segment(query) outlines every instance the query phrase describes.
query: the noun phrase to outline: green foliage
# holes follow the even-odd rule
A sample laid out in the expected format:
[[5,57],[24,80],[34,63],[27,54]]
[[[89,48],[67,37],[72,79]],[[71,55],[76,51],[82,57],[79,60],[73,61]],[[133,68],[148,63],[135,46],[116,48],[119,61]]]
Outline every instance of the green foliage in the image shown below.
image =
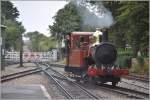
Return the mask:
[[92,32],[96,31],[94,30],[96,29],[88,25],[82,25],[81,27],[81,31]]
[[[134,59],[134,63],[133,61],[132,66],[130,70],[131,73],[134,73],[142,75],[149,75],[149,60],[148,60],[145,58],[137,58],[141,60]],[[142,61],[143,64],[142,65],[138,62],[141,61]],[[144,59],[144,60],[143,61],[143,59]]]
[[[6,19],[9,19],[14,20],[19,16],[19,12],[15,6],[14,8],[14,5],[9,1],[2,1],[1,4],[1,13],[4,18],[4,15]],[[2,21],[3,21],[3,20],[2,19]]]
[[30,32],[26,33],[26,37],[30,37],[29,38],[31,42],[31,43],[30,47],[29,47],[31,51],[40,51],[41,47],[40,49],[39,42],[43,40],[44,40],[45,36],[44,35],[39,33],[40,32],[34,31],[36,32]]
[[[148,50],[148,25],[149,27],[148,21],[149,23],[148,14],[149,16],[148,11],[149,13],[148,8],[148,2],[144,1],[138,2],[133,1],[135,2],[133,2],[129,1],[131,2],[129,2],[124,3],[123,1],[124,6],[123,6],[118,10],[122,13],[118,16],[117,17],[117,21],[120,23],[128,25],[127,29],[126,27],[127,33],[125,35],[129,42],[132,46],[134,48],[134,52],[135,54],[133,55],[137,56],[137,53],[139,50],[143,52],[145,51],[145,53],[147,48]],[[142,48],[141,50],[139,49]]]
[[118,48],[124,48],[125,46],[125,44],[127,44],[131,45],[133,49],[134,57],[136,57],[138,51],[142,51],[141,52],[143,56],[148,56],[148,47],[149,33],[148,35],[149,29],[148,30],[149,24],[149,2],[147,1],[105,1],[103,2],[105,6],[105,7],[109,9],[112,13],[114,15],[114,19],[116,19],[116,21],[115,25],[111,27],[110,32],[111,37],[112,41],[114,41]]
[[1,4],[1,9],[2,13],[1,13],[2,15],[1,16],[2,24],[6,26],[7,27],[5,31],[6,32],[2,32],[3,39],[5,39],[5,49],[10,50],[11,48],[17,51],[20,50],[20,46],[21,36],[25,31],[24,27],[23,27],[21,22],[16,21],[16,19],[19,15],[19,13],[16,7],[14,7],[14,5],[9,1],[2,1]]
[[52,26],[49,26],[49,28],[53,36],[55,36],[61,38],[63,34],[64,34],[74,31],[79,31],[80,29],[81,22],[81,18],[79,14],[78,13],[76,6],[72,3],[70,1],[70,3],[66,5],[63,9],[61,9],[57,12],[56,16],[54,16],[55,21]]
[[24,27],[21,25],[22,24],[16,21],[9,20],[5,20],[4,25],[7,26],[6,31],[5,29],[5,33],[1,33],[3,34],[3,37],[5,37],[5,49],[10,50],[11,48],[15,50],[19,50],[20,46],[20,42],[19,42],[21,38],[21,36],[25,31]]
[[47,37],[37,31],[33,32],[28,32],[25,36],[29,38],[31,42],[30,46],[29,44],[28,46],[31,51],[36,51],[34,52],[43,51],[48,51],[54,48],[56,48],[57,40],[56,41],[55,37]]
[[138,56],[137,59],[139,65],[142,66],[144,65],[144,58],[142,56]]

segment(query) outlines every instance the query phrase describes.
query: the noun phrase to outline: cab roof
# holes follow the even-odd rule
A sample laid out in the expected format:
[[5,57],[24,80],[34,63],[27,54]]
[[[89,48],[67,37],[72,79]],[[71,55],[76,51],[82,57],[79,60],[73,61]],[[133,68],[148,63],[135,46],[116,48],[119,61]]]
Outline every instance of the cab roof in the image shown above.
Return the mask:
[[95,32],[73,32],[70,34],[75,35],[91,35]]

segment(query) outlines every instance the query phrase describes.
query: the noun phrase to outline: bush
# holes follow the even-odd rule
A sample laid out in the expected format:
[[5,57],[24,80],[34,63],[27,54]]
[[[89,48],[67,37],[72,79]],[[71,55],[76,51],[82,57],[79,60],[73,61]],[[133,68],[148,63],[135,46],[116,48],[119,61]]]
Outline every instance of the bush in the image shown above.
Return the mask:
[[138,56],[137,59],[139,65],[142,66],[144,65],[144,57],[140,56]]
[[130,70],[131,73],[135,73],[141,75],[149,75],[149,61],[145,61],[149,59],[144,58],[140,56],[141,57],[139,57],[135,59],[131,69]]

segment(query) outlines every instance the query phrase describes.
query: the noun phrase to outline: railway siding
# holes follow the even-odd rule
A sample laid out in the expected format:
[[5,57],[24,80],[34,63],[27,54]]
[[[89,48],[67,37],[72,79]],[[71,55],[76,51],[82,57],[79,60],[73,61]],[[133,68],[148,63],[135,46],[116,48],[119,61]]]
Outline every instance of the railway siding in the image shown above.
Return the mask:
[[123,78],[122,78],[121,82],[117,85],[119,86],[130,89],[140,91],[145,93],[149,93],[149,83],[145,82],[147,83],[143,82],[141,82],[134,80],[130,80]]
[[[53,75],[57,74],[58,76],[58,73],[53,70],[49,69],[48,69],[45,71],[46,75],[47,73],[49,77],[50,76],[57,84],[64,92],[68,97],[68,98],[75,99],[91,99],[89,98],[94,99],[92,98],[97,99],[98,99],[98,97],[94,95],[85,89],[84,89],[75,83],[69,80],[67,79],[69,78],[67,78],[62,75],[65,79],[66,80],[62,80],[54,78]],[[60,78],[61,76],[60,75],[62,74],[59,74]]]
[[29,70],[33,69],[37,67],[34,63],[24,63],[24,65],[23,63],[24,67],[19,67],[19,64],[15,64],[9,65],[6,67],[4,68],[6,69],[1,71],[1,76],[7,75],[19,72],[27,70]]

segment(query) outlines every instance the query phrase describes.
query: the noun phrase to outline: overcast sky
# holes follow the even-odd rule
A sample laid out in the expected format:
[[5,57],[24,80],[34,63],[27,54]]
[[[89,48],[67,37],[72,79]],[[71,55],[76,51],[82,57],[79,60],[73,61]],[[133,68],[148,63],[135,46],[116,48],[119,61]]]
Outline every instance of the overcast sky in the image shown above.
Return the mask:
[[68,3],[65,1],[23,1],[19,0],[21,1],[12,1],[14,5],[15,6],[16,6],[19,11],[20,15],[18,19],[20,21],[21,21],[26,30],[26,32],[37,31],[41,32],[39,33],[43,33],[47,36],[49,36],[48,25],[52,24],[54,21],[52,18],[55,14],[56,16],[57,11],[65,6]]

